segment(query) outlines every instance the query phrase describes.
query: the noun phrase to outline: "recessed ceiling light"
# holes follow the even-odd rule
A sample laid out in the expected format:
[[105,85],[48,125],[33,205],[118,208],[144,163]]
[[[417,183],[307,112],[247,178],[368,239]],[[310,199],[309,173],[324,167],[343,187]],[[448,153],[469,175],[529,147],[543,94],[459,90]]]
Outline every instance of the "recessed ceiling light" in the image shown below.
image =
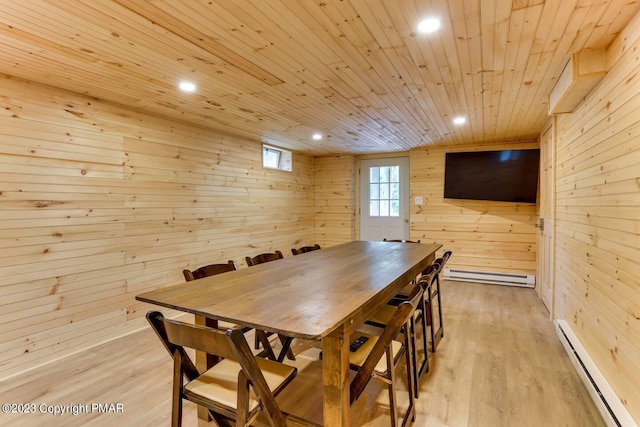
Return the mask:
[[440,27],[440,20],[436,18],[427,18],[419,23],[417,28],[419,33],[431,33],[439,29]]
[[315,133],[312,135],[312,139],[316,141],[318,141],[322,139],[322,135],[319,133]]
[[453,119],[453,123],[457,125],[461,125],[465,123],[466,122],[466,118],[462,116],[458,116],[460,117],[456,117]]
[[181,81],[179,84],[180,91],[181,90],[185,92],[193,92],[196,90],[196,86],[194,83],[187,81]]

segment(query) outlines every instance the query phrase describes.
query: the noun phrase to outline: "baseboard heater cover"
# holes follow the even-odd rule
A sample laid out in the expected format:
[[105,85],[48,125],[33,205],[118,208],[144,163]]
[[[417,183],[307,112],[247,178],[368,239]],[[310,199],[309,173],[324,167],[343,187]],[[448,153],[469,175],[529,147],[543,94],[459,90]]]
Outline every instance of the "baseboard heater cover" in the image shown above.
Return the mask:
[[608,427],[639,427],[636,423],[595,364],[569,325],[565,320],[558,319],[556,322],[556,331],[561,342],[579,376],[585,385],[591,397]]
[[466,281],[490,284],[494,284],[525,287],[531,288],[535,287],[535,275],[531,274],[508,273],[498,272],[479,271],[445,268],[444,271],[444,278],[449,280]]

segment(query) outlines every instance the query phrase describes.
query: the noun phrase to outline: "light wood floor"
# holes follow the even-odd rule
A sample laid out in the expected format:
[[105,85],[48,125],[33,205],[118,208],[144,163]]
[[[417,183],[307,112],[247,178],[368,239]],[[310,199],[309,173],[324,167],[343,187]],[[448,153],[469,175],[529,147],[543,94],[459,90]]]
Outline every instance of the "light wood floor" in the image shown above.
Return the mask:
[[[557,338],[547,312],[532,290],[527,289],[453,282],[443,282],[443,296],[445,336],[432,358],[431,371],[421,381],[415,426],[604,426],[602,421]],[[123,413],[85,413],[77,415],[21,414],[0,414],[0,426],[161,426],[170,424],[170,388],[172,364],[167,353],[150,330],[145,330],[0,383],[1,403],[18,403],[35,404],[38,413],[42,405],[122,404]],[[297,359],[300,375],[278,400],[286,411],[317,420],[321,412],[320,363],[317,359],[317,349],[299,342],[296,351],[306,350]],[[352,413],[353,425],[389,426],[387,395],[383,388],[372,382],[365,393],[354,405]],[[198,425],[195,406],[185,402],[184,425]]]

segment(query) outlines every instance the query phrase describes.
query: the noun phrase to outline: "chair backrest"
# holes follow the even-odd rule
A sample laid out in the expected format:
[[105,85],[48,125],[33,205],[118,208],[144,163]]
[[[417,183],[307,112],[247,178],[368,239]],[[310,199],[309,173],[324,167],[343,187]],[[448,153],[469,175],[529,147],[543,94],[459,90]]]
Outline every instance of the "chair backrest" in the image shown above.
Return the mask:
[[[184,350],[185,347],[205,352],[214,356],[229,357],[236,359],[235,353],[231,348],[231,344],[226,332],[232,332],[234,329],[227,331],[216,329],[194,324],[190,324],[166,318],[159,311],[151,311],[147,313],[146,318],[170,354],[173,355],[176,350]],[[187,373],[191,369],[187,366],[183,366],[188,378],[192,380]]]
[[372,376],[374,369],[387,350],[391,343],[398,335],[404,326],[409,327],[409,322],[418,305],[422,299],[424,290],[421,286],[415,286],[416,292],[412,292],[412,298],[398,305],[393,315],[387,324],[367,357],[350,384],[350,404],[359,398]]
[[438,276],[440,275],[444,266],[451,256],[451,251],[447,251],[439,258],[433,262],[433,266],[437,268],[435,280],[440,280]]
[[312,251],[321,249],[320,245],[316,244],[312,245],[314,246],[304,246],[298,249],[294,248],[291,249],[291,251],[294,256],[300,254],[310,252]]
[[[423,292],[427,292],[430,287],[436,279],[438,268],[437,264],[434,262],[428,267],[423,272],[416,284],[416,287],[421,287]],[[410,296],[413,297],[413,290]]]
[[277,250],[273,253],[264,253],[257,255],[253,257],[245,257],[246,262],[248,266],[252,266],[263,263],[273,261],[284,258],[282,252]]
[[421,243],[421,241],[420,239],[415,241],[411,240],[401,239],[388,239],[384,238],[383,241],[387,242],[391,242],[410,243]]
[[445,252],[441,258],[440,258],[442,261],[441,269],[445,267],[444,266],[448,261],[452,254],[452,251],[448,250],[449,251],[445,251]]
[[183,274],[187,282],[205,277],[211,276],[223,273],[225,272],[237,270],[237,266],[235,262],[230,259],[227,263],[217,264],[212,264],[200,267],[195,270],[191,271],[187,269],[183,269]]
[[422,276],[429,275],[433,272],[432,278],[432,282],[435,281],[437,276],[440,271],[442,263],[441,259],[437,259],[422,272]]
[[431,284],[435,279],[437,268],[437,266],[434,266],[435,262],[426,269],[412,288],[409,294],[405,299],[410,301],[414,299],[416,295],[421,294],[427,290]]
[[437,268],[433,281],[437,282],[436,288],[437,293],[438,291],[438,299],[440,299],[439,291],[440,287],[440,274],[444,268],[446,263],[452,254],[452,251],[446,251],[443,256],[435,260],[434,264]]
[[[146,314],[147,319],[158,336],[174,359],[179,358],[181,372],[177,378],[181,378],[183,373],[190,382],[200,375],[192,361],[185,351],[185,347],[204,352],[213,355],[238,361],[242,369],[238,381],[246,380],[250,383],[255,394],[273,425],[286,425],[285,418],[280,411],[273,395],[270,390],[241,329],[229,329],[225,331],[165,318],[160,312],[153,311]],[[238,390],[243,389],[239,383]]]
[[443,256],[439,258],[434,261],[434,265],[436,262],[438,265],[438,269],[437,274],[439,274],[442,270],[452,254],[452,252],[450,251],[446,251],[443,255]]

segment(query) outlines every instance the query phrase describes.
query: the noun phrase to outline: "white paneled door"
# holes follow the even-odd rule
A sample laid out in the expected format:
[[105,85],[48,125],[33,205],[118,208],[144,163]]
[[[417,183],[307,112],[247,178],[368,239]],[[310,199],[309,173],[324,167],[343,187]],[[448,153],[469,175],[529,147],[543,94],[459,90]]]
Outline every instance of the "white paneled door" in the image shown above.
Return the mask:
[[550,313],[551,318],[555,320],[555,308],[554,241],[555,207],[554,145],[555,119],[553,126],[541,135],[540,142],[541,153],[540,166],[540,192],[539,219],[538,226],[540,233],[538,237],[537,260],[537,283],[539,295]]
[[375,159],[362,160],[360,164],[360,240],[409,239],[409,212],[408,208],[409,186],[409,157],[396,157],[395,158]]

